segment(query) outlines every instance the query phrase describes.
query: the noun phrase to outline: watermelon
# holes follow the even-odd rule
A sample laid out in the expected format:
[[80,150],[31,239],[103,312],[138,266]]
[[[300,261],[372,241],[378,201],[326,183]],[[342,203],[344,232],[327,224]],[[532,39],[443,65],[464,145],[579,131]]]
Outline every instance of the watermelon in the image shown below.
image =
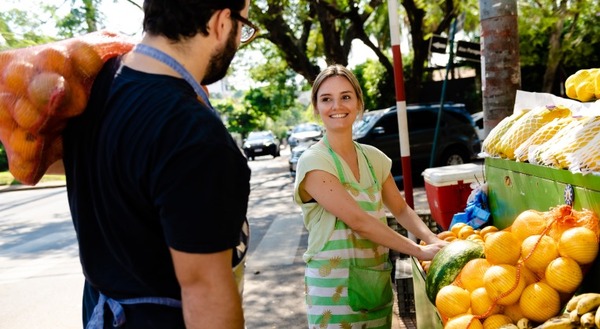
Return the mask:
[[455,240],[443,248],[435,255],[430,264],[429,270],[427,273],[425,285],[427,295],[430,301],[435,305],[436,295],[441,288],[452,283],[456,278],[466,263],[475,258],[484,258],[484,250],[482,244],[467,240]]

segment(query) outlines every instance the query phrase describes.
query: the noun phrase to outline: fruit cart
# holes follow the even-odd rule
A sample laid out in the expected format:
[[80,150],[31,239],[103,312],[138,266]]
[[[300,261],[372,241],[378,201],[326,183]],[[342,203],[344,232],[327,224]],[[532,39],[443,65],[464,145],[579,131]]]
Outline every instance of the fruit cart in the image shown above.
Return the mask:
[[[600,176],[593,173],[584,174],[547,166],[497,157],[487,157],[484,161],[485,180],[488,185],[488,197],[491,215],[493,219],[492,224],[499,229],[504,229],[512,225],[513,221],[518,214],[528,209],[535,209],[543,211],[561,204],[570,203],[575,210],[588,209],[600,216]],[[426,293],[426,274],[418,259],[411,258],[417,328],[430,329],[443,328],[441,317],[435,306],[431,302]],[[584,278],[576,293],[591,292],[600,292],[600,256],[590,265],[586,266]],[[541,94],[543,100],[547,100],[555,97]],[[540,95],[534,95],[538,100]],[[595,146],[600,149],[600,143]]]

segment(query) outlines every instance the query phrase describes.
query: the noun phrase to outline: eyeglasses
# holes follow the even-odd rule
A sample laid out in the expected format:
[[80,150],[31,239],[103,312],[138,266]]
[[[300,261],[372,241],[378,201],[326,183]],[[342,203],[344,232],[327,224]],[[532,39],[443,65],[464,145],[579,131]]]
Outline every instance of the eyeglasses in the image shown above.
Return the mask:
[[247,19],[243,17],[238,13],[234,12],[231,12],[231,17],[237,20],[242,23],[241,35],[240,42],[246,44],[252,41],[258,34],[259,28]]

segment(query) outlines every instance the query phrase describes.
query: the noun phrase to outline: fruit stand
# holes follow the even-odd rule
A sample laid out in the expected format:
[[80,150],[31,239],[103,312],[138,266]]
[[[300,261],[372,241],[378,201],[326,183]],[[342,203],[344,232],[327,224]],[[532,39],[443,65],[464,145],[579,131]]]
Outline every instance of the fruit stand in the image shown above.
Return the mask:
[[[501,230],[508,229],[519,214],[529,209],[544,211],[559,205],[570,204],[573,210],[587,209],[600,216],[600,175],[588,172],[584,173],[571,170],[572,166],[568,168],[558,168],[538,163],[529,163],[529,161],[514,161],[518,154],[509,156],[501,156],[494,155],[484,158],[484,170],[489,204],[492,220],[491,224]],[[430,329],[444,328],[442,317],[426,292],[427,275],[418,259],[411,258],[417,328]],[[589,111],[588,115],[593,116],[598,114],[592,114],[600,105],[588,107],[581,107],[581,103],[574,103],[570,100],[557,98],[552,95],[521,93],[521,100],[517,100],[516,105],[524,99],[531,104],[542,101],[545,106],[549,101],[569,106],[573,110],[571,115],[579,116],[584,111]],[[600,257],[596,257],[593,263],[583,266],[583,280],[575,293],[600,292]],[[554,117],[536,126],[534,130],[539,130],[550,122],[554,124],[560,121],[556,111]],[[594,143],[593,148],[600,149],[600,143],[595,143],[594,136],[587,136],[586,141]],[[533,134],[533,130],[522,137],[522,143]],[[562,306],[566,302],[561,295]],[[593,135],[600,135],[596,130]],[[530,151],[529,156],[535,154]]]

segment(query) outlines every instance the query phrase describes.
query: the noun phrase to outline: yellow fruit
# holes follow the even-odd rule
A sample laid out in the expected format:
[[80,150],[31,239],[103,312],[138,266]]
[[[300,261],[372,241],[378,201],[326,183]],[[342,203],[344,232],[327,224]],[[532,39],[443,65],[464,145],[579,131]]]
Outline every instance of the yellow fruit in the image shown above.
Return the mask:
[[560,237],[558,244],[558,252],[562,256],[571,258],[580,264],[588,264],[594,261],[598,253],[599,246],[597,238],[593,231],[584,227],[576,227],[565,230]]
[[480,235],[485,241],[486,236],[490,233],[499,231],[498,230],[498,228],[494,226],[487,226],[480,230]]
[[455,237],[456,235],[451,231],[443,231],[439,233],[438,232],[437,237],[442,240],[443,240],[449,237]]
[[459,239],[465,239],[469,236],[475,233],[473,227],[467,225],[459,229],[458,235],[457,235]]
[[534,283],[540,281],[540,277],[531,270],[521,262],[521,263],[517,264],[517,267],[521,276],[525,282],[526,286],[532,283]]
[[507,324],[513,323],[512,319],[509,317],[505,315],[501,314],[494,314],[484,320],[483,324],[483,328],[486,329],[497,329],[501,327],[502,325]]
[[575,291],[583,280],[583,275],[579,264],[574,260],[568,257],[559,257],[550,262],[550,263],[546,269],[545,274],[545,281],[553,288],[559,292],[567,293],[571,293]]
[[546,227],[547,226],[547,222],[543,215],[543,213],[535,210],[530,209],[522,212],[516,217],[511,226],[511,230],[517,239],[521,241],[532,235],[536,235],[541,234]]
[[500,231],[498,232],[489,233],[486,238],[484,247],[486,259],[492,264],[496,265],[503,264],[515,265],[517,262],[521,254],[521,250],[519,241],[512,232],[506,231]]
[[485,287],[479,287],[471,292],[471,313],[474,315],[481,316],[485,315],[484,317],[499,313],[502,310],[500,304],[495,304],[489,296]]
[[48,72],[43,72],[33,77],[28,87],[28,93],[29,99],[33,105],[43,109],[49,115],[54,115],[54,111],[61,106],[64,101],[68,88],[66,81],[62,76],[56,73]]
[[475,258],[466,263],[463,267],[459,275],[462,284],[464,288],[471,292],[475,290],[476,288],[483,287],[483,276],[487,270],[492,265],[484,258]]
[[436,297],[435,303],[438,310],[444,317],[450,318],[467,312],[470,306],[470,295],[469,291],[454,285],[447,285],[440,289]]
[[504,264],[500,265],[494,265],[489,268],[484,275],[484,286],[490,298],[501,305],[509,305],[517,302],[525,286],[525,281],[519,276],[517,276],[517,270],[515,266]]
[[534,272],[542,275],[550,262],[559,256],[558,252],[557,243],[550,236],[544,235],[532,235],[524,240],[521,246],[521,256],[525,265]]
[[522,312],[525,317],[536,322],[543,322],[556,315],[557,315],[560,310],[560,297],[557,291],[555,290],[549,285],[543,282],[538,282],[527,286],[523,291],[519,303]]
[[32,60],[37,68],[42,72],[54,72],[59,74],[65,77],[65,78],[71,75],[71,70],[67,56],[66,51],[63,49],[56,48],[48,46],[49,47],[42,47]]
[[15,104],[12,112],[12,116],[19,126],[23,128],[31,131],[32,128],[42,122],[44,118],[42,116],[38,111],[38,110],[26,97],[22,97],[17,100]]
[[102,59],[91,45],[81,40],[75,40],[68,46],[69,58],[76,71],[84,78],[91,78],[95,77],[102,67],[103,63]]
[[458,236],[459,231],[464,227],[468,225],[467,224],[462,222],[460,222],[455,224],[451,227],[450,231],[454,233],[455,236]]
[[449,319],[444,328],[447,329],[483,329],[483,326],[480,321],[470,314],[465,314]]
[[510,317],[515,324],[518,320],[519,320],[524,317],[519,305],[518,301],[517,303],[509,305],[504,306],[503,314],[504,314]]
[[35,72],[34,66],[30,63],[23,61],[14,61],[9,63],[3,71],[3,75],[2,77],[4,86],[6,87],[6,90],[18,96],[23,96],[27,94],[27,89],[31,79]]

